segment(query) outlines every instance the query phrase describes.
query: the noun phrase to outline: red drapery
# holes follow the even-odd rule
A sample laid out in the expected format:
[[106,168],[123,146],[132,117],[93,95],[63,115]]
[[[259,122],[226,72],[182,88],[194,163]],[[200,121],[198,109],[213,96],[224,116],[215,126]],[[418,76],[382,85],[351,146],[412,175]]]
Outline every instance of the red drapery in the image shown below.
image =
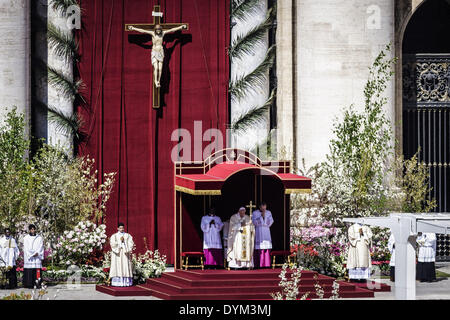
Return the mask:
[[[109,235],[116,231],[117,222],[124,222],[136,241],[138,251],[144,250],[144,236],[150,249],[158,249],[168,256],[168,262],[173,264],[174,208],[174,168],[170,153],[177,142],[171,142],[171,133],[178,128],[186,128],[193,134],[194,121],[202,121],[203,132],[211,127],[225,130],[228,119],[228,58],[226,51],[229,44],[229,0],[81,0],[83,29],[79,33],[81,60],[79,64],[80,75],[86,86],[83,93],[87,106],[79,106],[78,110],[85,121],[84,128],[87,137],[79,148],[79,152],[95,159],[100,183],[104,172],[117,172],[113,194],[107,205],[106,222]],[[164,22],[184,22],[189,24],[189,30],[167,38],[166,49],[166,58],[168,62],[163,81],[167,89],[163,99],[165,106],[159,110],[151,109],[151,76],[150,43],[141,43],[146,36],[124,32],[124,23],[151,23],[153,6],[160,3]]]

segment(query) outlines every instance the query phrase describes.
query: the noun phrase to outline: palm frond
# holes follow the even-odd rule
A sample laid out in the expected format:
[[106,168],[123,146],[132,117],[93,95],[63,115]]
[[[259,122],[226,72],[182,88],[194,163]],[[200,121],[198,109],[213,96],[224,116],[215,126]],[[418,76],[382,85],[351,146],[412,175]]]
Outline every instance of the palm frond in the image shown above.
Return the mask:
[[263,105],[258,107],[254,107],[249,110],[244,114],[240,116],[232,123],[231,128],[235,134],[244,134],[247,130],[255,125],[267,120],[267,114],[275,99],[276,94],[275,93],[275,88],[271,93],[269,97]]
[[272,27],[274,15],[273,14],[274,10],[271,9],[267,12],[265,21],[253,28],[245,34],[237,36],[235,40],[232,43],[229,49],[229,54],[231,58],[238,58],[244,55],[253,53],[255,46],[265,38],[267,37],[267,31]]
[[268,131],[266,136],[262,141],[251,147],[250,147],[248,151],[252,153],[257,155],[261,160],[266,161],[274,160],[278,159],[276,152],[276,148],[275,143],[276,143],[276,139],[274,136],[274,131],[270,130],[271,131]]
[[241,1],[232,1],[232,6],[231,15],[233,19],[242,20],[240,21],[245,21],[249,19],[257,12],[260,7],[261,0],[245,0]]
[[53,10],[58,11],[62,14],[66,14],[67,9],[71,6],[74,5],[78,5],[78,1],[76,0],[51,0],[51,8],[52,6]]
[[59,72],[53,68],[47,65],[48,75],[48,80],[51,85],[58,89],[61,94],[67,98],[74,99],[79,94],[79,90],[83,85],[81,80],[74,82],[70,79],[67,78]]
[[265,58],[262,63],[255,68],[252,72],[234,81],[231,81],[229,87],[229,92],[232,100],[237,101],[248,95],[251,92],[255,93],[258,89],[264,85],[268,77],[268,73],[269,69],[273,66],[275,58],[275,47],[273,44],[268,50]]
[[83,125],[83,122],[80,116],[76,112],[71,115],[66,115],[61,111],[56,109],[55,107],[47,106],[48,113],[48,120],[54,124],[55,124],[57,130],[62,133],[68,136],[72,135],[75,140],[79,140],[81,136],[80,134],[80,130]]
[[62,58],[66,59],[69,63],[72,58],[77,62],[79,58],[78,51],[79,46],[76,40],[71,33],[65,32],[53,24],[49,22],[47,31],[48,43],[53,50],[54,50],[55,54]]

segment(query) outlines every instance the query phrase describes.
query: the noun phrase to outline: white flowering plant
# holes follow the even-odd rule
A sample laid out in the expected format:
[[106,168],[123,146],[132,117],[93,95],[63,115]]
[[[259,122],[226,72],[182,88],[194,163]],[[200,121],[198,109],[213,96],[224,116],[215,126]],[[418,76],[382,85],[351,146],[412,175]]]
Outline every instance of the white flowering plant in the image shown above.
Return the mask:
[[43,272],[43,281],[54,284],[55,283],[59,283],[67,281],[69,277],[73,276],[74,271],[79,271],[80,281],[82,283],[106,283],[108,276],[108,272],[102,268],[90,265],[82,265],[76,268],[80,269],[73,269],[73,265],[66,268],[50,268]]
[[[280,292],[272,293],[271,295],[274,300],[296,300],[298,299],[301,276],[302,267],[292,266],[291,267],[287,264],[283,264],[282,269],[279,276],[280,279],[279,286],[282,290]],[[309,294],[308,292],[300,297],[300,300],[306,300]],[[291,271],[289,278],[287,275],[289,272],[289,267]]]
[[85,264],[90,261],[90,257],[97,251],[101,251],[102,250],[107,238],[106,231],[106,226],[103,224],[97,226],[95,223],[88,221],[81,221],[71,231],[65,231],[63,235],[57,239],[57,242],[55,246],[55,260],[60,264],[69,266],[74,265],[80,266]]
[[143,283],[146,279],[151,278],[160,277],[162,273],[166,270],[166,263],[167,259],[165,255],[161,255],[158,249],[154,251],[148,250],[143,254],[133,254],[132,258],[134,270],[134,280],[138,283]]

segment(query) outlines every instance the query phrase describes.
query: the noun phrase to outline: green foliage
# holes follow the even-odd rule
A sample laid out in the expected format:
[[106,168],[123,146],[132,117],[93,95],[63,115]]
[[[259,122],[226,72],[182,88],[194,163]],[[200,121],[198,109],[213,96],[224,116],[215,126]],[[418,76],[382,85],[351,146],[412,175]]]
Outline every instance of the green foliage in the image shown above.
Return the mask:
[[66,77],[55,69],[49,66],[48,67],[48,80],[51,85],[57,88],[60,93],[67,98],[74,99],[79,93],[79,89],[83,87],[83,82],[80,80],[74,82],[70,79]]
[[66,135],[72,135],[76,141],[81,140],[81,128],[83,125],[83,121],[81,117],[76,112],[71,115],[66,115],[62,112],[53,107],[48,106],[47,109],[49,114],[48,117],[49,121],[50,121],[56,125],[56,129]]
[[54,50],[55,54],[66,59],[67,62],[71,62],[73,58],[73,60],[78,61],[79,57],[78,51],[79,47],[77,41],[73,36],[71,32],[69,33],[64,32],[53,24],[49,23],[47,30],[48,43],[53,50]]
[[235,133],[239,134],[240,133],[244,133],[247,128],[252,126],[260,122],[266,120],[267,114],[275,99],[275,90],[272,90],[271,94],[264,104],[259,107],[253,107],[247,112],[238,117],[232,124],[232,129]]
[[[78,158],[69,158],[60,148],[44,145],[40,150],[34,160],[35,170],[39,177],[40,182],[36,187],[36,198],[37,204],[41,209],[38,214],[49,222],[49,228],[56,234],[60,235],[66,230],[73,228],[78,222],[93,218],[100,219],[105,208],[104,206],[109,197],[114,181],[114,174],[105,174],[105,180],[106,186],[102,183],[97,189],[97,172],[93,167],[94,161],[88,158],[76,157]],[[106,199],[102,199],[105,194]]]
[[399,192],[393,194],[391,202],[392,210],[403,212],[419,213],[422,212],[431,212],[437,205],[435,199],[430,198],[430,194],[432,189],[429,185],[429,171],[426,164],[419,162],[418,157],[418,152],[412,158],[405,160],[403,156],[399,157],[395,163],[397,171],[396,182],[395,184]]
[[28,155],[30,144],[30,140],[25,133],[25,125],[24,116],[17,114],[15,107],[7,115],[4,126],[0,128],[0,224],[4,227],[12,227],[23,217],[34,210],[34,205],[33,188],[36,181],[33,171],[28,161]]
[[75,226],[79,221],[89,219],[101,219],[112,191],[115,173],[106,173],[102,178],[102,182],[98,183],[97,179],[98,173],[94,168],[94,161],[88,157],[69,158],[59,147],[52,147],[44,143],[32,160],[28,156],[30,141],[25,134],[25,125],[23,115],[18,115],[14,108],[8,115],[5,125],[0,128],[0,226],[12,228],[14,232],[26,229],[28,223],[35,223],[46,241],[50,241],[68,229]]
[[259,43],[263,40],[267,38],[267,33],[270,28],[272,28],[273,22],[275,15],[275,10],[269,9],[266,15],[266,19],[260,24],[253,28],[245,34],[237,36],[235,40],[231,44],[229,50],[229,54],[231,58],[241,58],[245,55],[252,54]]
[[253,71],[246,75],[242,77],[230,82],[229,88],[229,92],[232,100],[237,101],[241,99],[249,94],[253,94],[257,92],[265,83],[268,77],[268,73],[270,69],[274,65],[275,55],[276,51],[274,45],[268,49],[268,50],[265,58],[261,64],[256,67]]
[[260,0],[243,0],[241,1],[237,0],[233,0],[231,3],[231,12],[234,19],[237,19],[243,21],[247,21],[247,20],[252,18],[255,13],[260,9]]
[[[232,101],[236,103],[250,95],[258,94],[268,79],[269,73],[275,62],[276,46],[271,46],[267,51],[264,60],[251,72],[229,82],[229,93]],[[239,35],[233,40],[229,49],[229,53],[232,64],[235,59],[242,59],[254,54],[255,50],[259,48],[263,40],[267,39],[267,33],[273,26],[273,22],[276,15],[276,8],[274,7],[266,11],[265,20],[247,32]],[[231,125],[236,134],[244,134],[252,127],[267,120],[268,112],[275,100],[276,91],[275,88],[262,106],[254,106],[244,113],[240,114]],[[231,17],[234,22],[239,21],[243,23],[252,18],[255,14],[263,9],[261,0],[233,0],[231,3]],[[262,146],[256,146],[257,150],[265,148]]]
[[[47,27],[47,35],[49,47],[53,49],[54,53],[59,57],[66,60],[67,63],[77,62],[80,57],[78,53],[79,47],[72,31],[65,32],[50,22]],[[79,93],[79,89],[83,87],[83,83],[80,79],[75,81],[66,77],[58,70],[48,65],[47,70],[49,84],[55,88],[61,95],[67,99],[74,101],[78,97],[81,101],[85,101]],[[79,129],[82,124],[81,120],[75,111],[69,117],[54,107],[46,106],[49,112],[49,120],[56,124],[56,129],[66,135],[72,135],[77,142],[82,138]],[[58,12],[60,16],[65,16],[70,6],[78,5],[78,0],[51,0],[50,5],[54,10]]]
[[348,216],[354,216],[359,214],[363,216],[382,214],[386,212],[387,196],[387,190],[385,181],[392,171],[389,161],[393,156],[393,144],[391,124],[384,112],[383,107],[387,101],[383,94],[393,74],[393,66],[396,59],[388,59],[386,52],[391,51],[388,45],[385,51],[381,51],[369,70],[369,78],[364,88],[365,104],[362,111],[358,111],[352,106],[344,110],[343,120],[335,122],[333,132],[336,138],[330,141],[330,150],[325,162],[320,166],[322,182],[328,186],[326,196],[333,205],[328,213],[331,217],[339,219]]

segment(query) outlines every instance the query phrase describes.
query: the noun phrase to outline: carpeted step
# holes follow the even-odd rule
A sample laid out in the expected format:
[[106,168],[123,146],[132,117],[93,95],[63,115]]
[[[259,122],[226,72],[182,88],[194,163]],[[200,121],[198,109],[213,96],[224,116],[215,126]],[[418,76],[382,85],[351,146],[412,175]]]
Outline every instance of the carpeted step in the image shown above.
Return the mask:
[[103,285],[96,285],[96,290],[100,292],[114,296],[151,296],[151,292],[138,287],[139,286],[125,287],[114,287]]
[[[274,285],[278,286],[280,280],[279,277],[273,278],[274,277],[269,277],[253,279],[244,279],[242,278],[234,279],[232,273],[229,278],[225,278],[219,277],[218,279],[212,276],[204,277],[196,275],[186,274],[178,272],[171,273],[164,273],[160,279],[171,281],[175,281],[187,286],[198,287],[202,287],[213,286],[215,287],[228,286],[231,280],[237,283],[242,283],[246,285],[252,286],[269,285]],[[321,285],[332,285],[335,279],[334,278],[318,275],[317,280]],[[312,278],[303,278],[303,276],[299,282],[303,285],[314,285],[316,282],[316,280]],[[153,279],[148,279],[147,282],[151,281]]]
[[[211,278],[218,279],[227,279],[225,280],[234,279],[269,279],[267,278],[279,279],[279,275],[282,269],[258,269],[256,270],[192,270],[177,270],[176,273],[183,276],[200,278],[207,279]],[[306,271],[302,271],[302,278],[306,279],[311,278],[317,273],[313,271],[308,271],[304,270]],[[287,272],[288,277],[292,272]]]
[[[161,299],[176,300],[182,299],[203,300],[256,300],[260,299],[271,300],[271,293],[280,292],[279,277],[281,269],[265,269],[252,271],[242,270],[238,271],[218,270],[179,270],[169,273],[164,273],[161,278],[148,279],[146,284],[133,287],[123,288],[97,286],[98,291],[117,296],[141,296],[152,295]],[[303,271],[299,287],[299,297],[308,292],[308,298],[313,299],[317,298],[314,284],[318,282],[324,291],[324,297],[327,298],[331,296],[334,278],[318,274],[311,271]],[[374,292],[356,284],[338,280],[339,286],[339,296],[343,298],[366,298],[374,296]]]
[[[175,292],[171,290],[162,290],[158,288],[151,289],[152,295],[158,298],[168,300],[271,300],[273,299],[270,293],[232,293],[220,293],[206,294],[202,293],[186,294],[182,294]],[[339,293],[339,297],[344,298],[366,298],[373,297],[374,293],[371,291],[357,288],[355,291]],[[316,299],[318,298],[314,291],[308,294],[308,298],[312,299]],[[331,297],[331,293],[325,293],[323,298],[327,298]],[[299,299],[303,294],[305,293],[299,293]]]
[[[207,294],[218,292],[225,293],[234,293],[238,292],[251,294],[256,293],[265,293],[276,292],[280,290],[279,284],[267,285],[257,285],[259,286],[249,285],[244,282],[241,284],[235,283],[224,286],[217,287],[215,286],[202,287],[184,286],[181,282],[159,279],[153,279],[141,286],[147,287],[151,289],[156,288],[163,290],[167,288],[178,293],[195,293],[200,291]],[[314,284],[306,285],[300,284],[300,292],[305,293],[315,291]],[[355,286],[345,285],[340,288],[340,291],[354,291]],[[321,284],[321,286],[325,292],[332,292],[332,285],[326,284]]]
[[359,288],[360,288],[373,291],[374,292],[390,292],[391,290],[391,286],[387,285],[387,284],[375,281],[369,281],[366,283],[351,283],[354,285]]

